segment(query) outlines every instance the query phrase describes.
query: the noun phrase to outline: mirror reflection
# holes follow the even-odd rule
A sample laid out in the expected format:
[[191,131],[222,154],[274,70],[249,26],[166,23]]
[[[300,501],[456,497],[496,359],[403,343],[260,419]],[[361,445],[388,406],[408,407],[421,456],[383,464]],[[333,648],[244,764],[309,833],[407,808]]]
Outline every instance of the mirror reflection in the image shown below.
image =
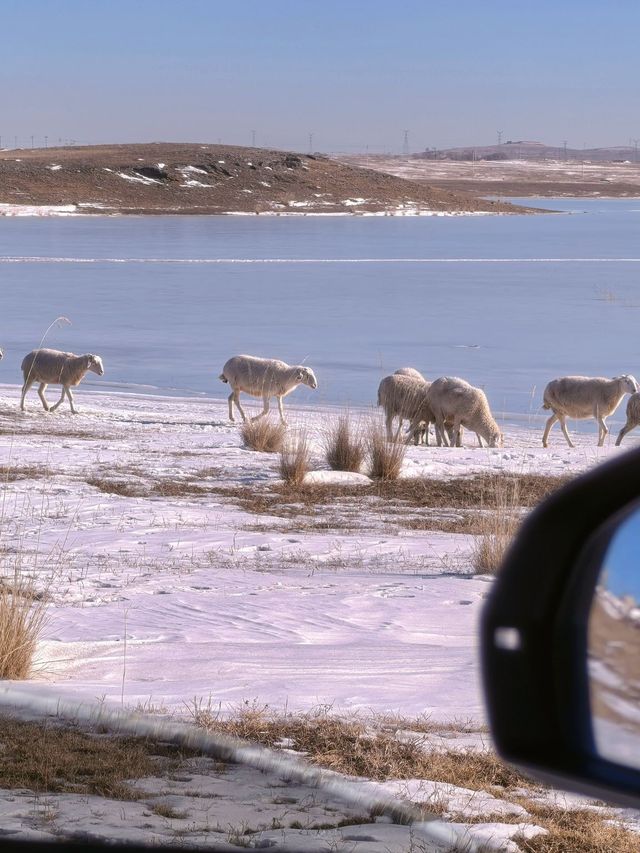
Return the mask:
[[590,611],[588,629],[588,672],[594,739],[598,755],[624,765],[640,769],[640,574],[638,568],[640,549],[640,508],[621,522],[609,543],[603,560]]

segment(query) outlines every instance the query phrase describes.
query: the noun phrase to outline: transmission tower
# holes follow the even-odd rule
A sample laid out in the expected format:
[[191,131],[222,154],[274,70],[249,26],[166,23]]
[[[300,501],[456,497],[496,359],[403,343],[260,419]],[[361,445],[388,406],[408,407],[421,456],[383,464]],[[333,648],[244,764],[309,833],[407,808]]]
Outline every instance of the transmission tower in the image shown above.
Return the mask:
[[409,132],[408,130],[404,130],[403,153],[404,157],[409,155]]
[[498,130],[497,132],[498,142],[498,146],[502,145],[501,144],[501,140],[503,132],[504,131]]

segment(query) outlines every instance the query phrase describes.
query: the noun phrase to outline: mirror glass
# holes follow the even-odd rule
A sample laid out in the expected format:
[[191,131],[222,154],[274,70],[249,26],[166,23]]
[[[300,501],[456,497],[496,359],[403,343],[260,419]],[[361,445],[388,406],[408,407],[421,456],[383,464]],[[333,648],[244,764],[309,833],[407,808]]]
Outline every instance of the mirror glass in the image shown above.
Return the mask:
[[625,518],[616,529],[604,555],[590,611],[588,629],[588,660],[589,686],[596,754],[617,763],[640,769],[640,508]]

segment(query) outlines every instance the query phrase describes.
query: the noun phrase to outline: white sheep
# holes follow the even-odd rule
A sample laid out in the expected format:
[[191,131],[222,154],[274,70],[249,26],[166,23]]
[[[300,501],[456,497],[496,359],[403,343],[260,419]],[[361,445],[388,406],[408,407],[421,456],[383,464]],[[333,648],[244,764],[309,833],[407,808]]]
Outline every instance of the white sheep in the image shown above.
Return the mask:
[[579,419],[596,418],[599,427],[598,438],[598,446],[603,446],[605,437],[609,431],[604,418],[614,413],[625,394],[638,391],[637,381],[632,375],[626,374],[614,378],[575,376],[560,377],[549,382],[544,390],[543,401],[543,408],[554,412],[546,422],[542,440],[543,446],[547,448],[549,432],[556,421],[560,422],[563,433],[570,447],[574,447],[569,435],[566,424],[566,417]]
[[[70,388],[78,385],[88,370],[101,376],[105,373],[102,360],[98,355],[88,354],[78,356],[72,353],[43,348],[34,350],[23,359],[21,366],[24,379],[20,407],[25,412],[25,397],[29,389],[34,382],[40,382],[38,393],[43,404],[45,411],[55,411],[62,403],[66,393],[73,414],[77,414]],[[62,394],[57,403],[50,407],[44,395],[46,388],[48,384],[62,384]]]
[[[394,374],[384,377],[379,384],[377,400],[377,405],[383,407],[385,414],[387,441],[398,440],[404,418],[412,422],[410,433],[417,445],[426,431],[426,441],[428,445],[428,429],[429,421],[433,420],[425,410],[426,394],[430,384],[416,371],[417,376],[397,371]],[[398,417],[398,425],[395,436],[393,430],[393,419]],[[421,426],[421,422],[426,422],[426,430]],[[412,370],[410,367],[402,370]]]
[[232,391],[228,398],[230,420],[234,422],[233,409],[234,402],[245,422],[246,417],[239,400],[240,391],[263,399],[263,411],[250,420],[256,420],[266,415],[269,410],[269,399],[276,396],[281,422],[285,424],[282,399],[296,388],[300,384],[304,384],[313,389],[317,388],[318,384],[312,369],[301,365],[291,366],[284,362],[276,359],[268,359],[247,355],[238,355],[229,359],[225,364],[219,378],[223,382],[231,385]]
[[[481,448],[483,438],[490,447],[502,446],[502,435],[496,422],[491,413],[488,401],[484,391],[471,385],[466,381],[456,377],[442,377],[432,382],[426,396],[427,403],[434,417],[436,429],[437,444],[461,446],[461,426],[465,427],[476,433]],[[448,440],[445,430],[449,433]],[[448,423],[452,423],[448,429]]]
[[619,446],[623,437],[635,427],[640,425],[640,392],[635,392],[628,398],[626,409],[626,422],[620,431],[614,445]]

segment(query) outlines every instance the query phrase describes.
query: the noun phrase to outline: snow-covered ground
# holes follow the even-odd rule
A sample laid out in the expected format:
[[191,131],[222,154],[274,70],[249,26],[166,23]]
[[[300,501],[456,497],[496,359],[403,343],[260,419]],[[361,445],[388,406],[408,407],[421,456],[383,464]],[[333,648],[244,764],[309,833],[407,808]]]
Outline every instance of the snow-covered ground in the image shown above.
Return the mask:
[[[48,693],[129,708],[152,706],[186,718],[195,699],[230,713],[245,701],[295,713],[323,706],[335,714],[391,712],[410,717],[424,715],[443,724],[463,720],[482,726],[484,714],[478,674],[478,618],[492,578],[473,574],[470,535],[411,529],[398,523],[395,515],[369,511],[365,502],[345,525],[331,525],[333,507],[318,507],[315,525],[287,510],[280,517],[244,507],[223,489],[243,488],[249,494],[278,479],[276,456],[243,449],[237,426],[227,420],[227,401],[78,391],[76,417],[63,407],[54,414],[44,412],[35,394],[29,395],[27,413],[18,412],[19,388],[0,385],[0,465],[4,474],[0,499],[0,538],[8,576],[16,569],[35,578],[47,601],[48,623],[38,648],[35,674],[19,687],[35,695]],[[540,430],[506,423],[503,449],[409,447],[403,475],[449,478],[475,471],[564,474],[583,470],[621,451],[611,445],[597,449],[594,433],[576,435],[576,449],[569,449],[558,432],[547,451],[541,447]],[[326,469],[322,453],[323,430],[341,411],[335,408],[296,407],[293,401],[286,406],[291,430],[307,430],[317,471]],[[22,827],[21,795],[0,804],[4,817],[14,812]],[[357,850],[406,849],[386,838]],[[144,824],[143,803],[124,807]],[[352,419],[380,417],[374,410],[351,411]],[[508,824],[507,839],[519,830],[516,824]]]

